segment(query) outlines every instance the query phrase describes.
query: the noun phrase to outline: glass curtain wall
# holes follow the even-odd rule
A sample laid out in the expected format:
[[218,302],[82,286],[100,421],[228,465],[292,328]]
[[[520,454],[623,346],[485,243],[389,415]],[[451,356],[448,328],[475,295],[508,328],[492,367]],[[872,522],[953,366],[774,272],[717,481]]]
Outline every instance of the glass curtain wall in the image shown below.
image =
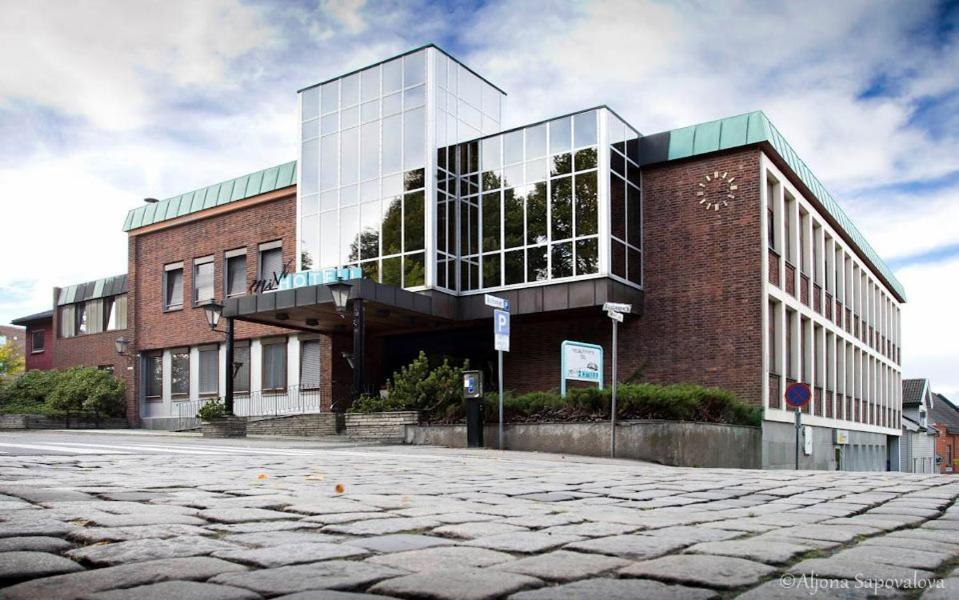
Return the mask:
[[[639,134],[607,109],[599,108],[440,149],[437,155],[437,286],[459,293],[609,274],[636,285],[642,285],[641,235],[642,213],[637,159]],[[611,244],[613,257],[623,256],[622,265],[601,262],[610,255]]]
[[499,130],[503,94],[433,47],[427,47],[302,91],[300,95],[301,129],[300,181],[298,186],[300,270],[317,270],[333,267],[360,266],[365,277],[387,284],[416,289],[434,287],[430,266],[435,257],[432,245],[434,220],[432,199],[436,185],[434,163],[437,146]]

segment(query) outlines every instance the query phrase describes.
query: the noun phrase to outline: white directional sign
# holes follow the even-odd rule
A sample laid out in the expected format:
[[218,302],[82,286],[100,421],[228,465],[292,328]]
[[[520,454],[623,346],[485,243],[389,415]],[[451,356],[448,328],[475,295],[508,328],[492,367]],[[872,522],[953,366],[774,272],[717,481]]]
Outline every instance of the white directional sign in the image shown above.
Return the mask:
[[505,310],[496,309],[494,312],[494,342],[495,350],[508,352],[510,349],[510,342],[509,338],[510,328],[510,313]]
[[632,309],[632,304],[618,303],[608,302],[603,305],[603,309],[608,312],[626,313],[630,313]]
[[623,313],[610,310],[608,310],[607,315],[612,319],[620,323],[624,322],[624,317]]
[[496,309],[500,309],[506,311],[510,311],[510,305],[509,301],[503,298],[498,297],[487,294],[484,294],[485,305]]

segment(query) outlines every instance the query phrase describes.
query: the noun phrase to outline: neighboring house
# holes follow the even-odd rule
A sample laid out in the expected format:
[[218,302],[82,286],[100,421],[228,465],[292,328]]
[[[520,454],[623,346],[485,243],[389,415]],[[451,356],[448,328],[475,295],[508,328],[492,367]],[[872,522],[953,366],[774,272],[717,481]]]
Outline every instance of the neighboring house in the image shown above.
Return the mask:
[[[905,379],[902,385],[903,412],[902,417],[902,436],[900,440],[899,470],[904,472],[919,473],[937,473],[935,455],[937,431],[929,425],[929,412],[935,401],[927,379]],[[890,466],[896,471],[894,463]]]
[[25,354],[25,340],[26,334],[25,329],[21,327],[7,326],[0,325],[0,346],[4,345],[9,342],[12,342],[22,356]]
[[936,449],[938,472],[953,474],[959,473],[959,408],[950,400],[941,394],[933,393],[934,401],[930,411],[929,419],[931,424],[938,432]]
[[25,343],[25,371],[53,369],[53,329],[52,325],[53,309],[43,312],[12,320],[13,324],[25,327],[23,336]]

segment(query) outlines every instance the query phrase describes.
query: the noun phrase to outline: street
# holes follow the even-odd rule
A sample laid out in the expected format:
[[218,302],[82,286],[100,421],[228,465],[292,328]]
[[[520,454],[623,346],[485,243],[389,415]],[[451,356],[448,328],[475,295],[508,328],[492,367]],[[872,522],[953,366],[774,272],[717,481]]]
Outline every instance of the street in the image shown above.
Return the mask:
[[178,599],[335,598],[446,598],[538,600],[576,598],[776,598],[959,597],[959,478],[928,475],[674,468],[622,460],[528,453],[401,446],[356,445],[340,441],[271,439],[205,440],[197,436],[134,432],[35,432],[0,432],[0,598]]

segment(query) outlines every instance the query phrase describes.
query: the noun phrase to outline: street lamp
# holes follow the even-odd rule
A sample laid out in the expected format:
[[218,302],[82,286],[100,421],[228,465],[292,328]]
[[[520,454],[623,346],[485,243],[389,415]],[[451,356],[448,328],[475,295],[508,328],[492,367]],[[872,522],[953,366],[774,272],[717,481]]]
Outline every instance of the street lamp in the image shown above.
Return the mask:
[[337,282],[327,285],[330,291],[337,311],[339,313],[345,313],[349,299],[350,291],[353,285],[343,282]]
[[118,355],[123,356],[127,356],[126,351],[130,342],[121,336],[115,340],[115,349]]
[[204,310],[205,315],[208,325],[212,331],[215,331],[221,317],[223,306],[215,302],[211,302],[205,305]]

